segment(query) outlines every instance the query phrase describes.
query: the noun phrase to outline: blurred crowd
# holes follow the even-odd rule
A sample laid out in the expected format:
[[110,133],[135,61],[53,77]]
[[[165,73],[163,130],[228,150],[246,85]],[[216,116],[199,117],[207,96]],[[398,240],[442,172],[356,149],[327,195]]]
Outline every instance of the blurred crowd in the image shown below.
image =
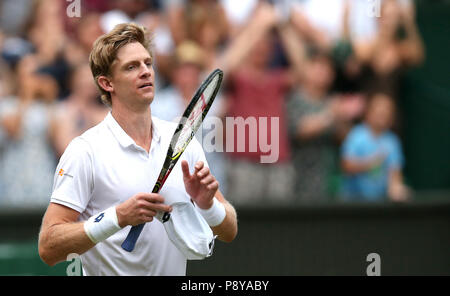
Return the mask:
[[[110,110],[101,101],[89,68],[88,59],[91,47],[97,37],[122,22],[136,22],[148,28],[153,36],[154,67],[156,72],[156,95],[151,107],[153,115],[168,120],[175,120],[182,112],[202,80],[213,68],[221,68],[225,74],[221,91],[208,116],[220,119],[223,124],[204,125],[198,141],[212,141],[217,149],[205,149],[209,164],[227,198],[236,205],[262,205],[268,203],[324,202],[335,201],[407,201],[412,191],[405,183],[402,172],[404,161],[401,140],[401,110],[397,107],[403,73],[424,61],[424,48],[415,20],[415,6],[413,0],[330,0],[326,1],[308,0],[168,0],[84,0],[80,1],[42,0],[1,0],[0,9],[0,206],[44,206],[49,202],[57,162],[71,140],[102,120]],[[245,127],[225,124],[227,118],[242,118]],[[276,150],[276,159],[266,162],[260,160],[269,153],[268,146]],[[235,144],[244,140],[244,150]]]

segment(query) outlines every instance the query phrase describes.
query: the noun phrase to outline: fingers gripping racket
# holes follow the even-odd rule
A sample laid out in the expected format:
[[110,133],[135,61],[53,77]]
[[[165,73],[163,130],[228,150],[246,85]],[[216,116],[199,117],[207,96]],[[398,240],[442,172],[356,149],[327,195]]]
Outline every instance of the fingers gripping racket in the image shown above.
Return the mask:
[[[223,73],[220,69],[216,69],[208,76],[198,89],[183,114],[171,140],[164,163],[152,192],[157,194],[161,189],[173,168],[195,134],[211,106],[219,90],[223,77]],[[121,246],[126,251],[131,252],[134,248],[138,238],[145,224],[142,224],[132,227],[129,233]],[[165,212],[162,219],[163,223],[167,222],[170,218],[170,213]]]

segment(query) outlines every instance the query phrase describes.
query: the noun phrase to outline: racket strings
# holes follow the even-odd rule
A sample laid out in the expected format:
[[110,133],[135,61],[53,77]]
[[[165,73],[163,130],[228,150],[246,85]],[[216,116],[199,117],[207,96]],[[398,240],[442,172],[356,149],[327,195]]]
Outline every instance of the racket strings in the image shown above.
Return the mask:
[[179,154],[183,152],[189,142],[189,139],[193,138],[195,134],[202,122],[203,117],[202,115],[204,111],[207,107],[209,102],[213,96],[219,82],[219,75],[216,75],[212,80],[207,86],[194,106],[191,112],[188,117],[183,117],[181,120],[183,124],[183,128],[179,131],[179,135],[175,143],[172,143],[172,150],[173,148],[172,158],[176,158]]

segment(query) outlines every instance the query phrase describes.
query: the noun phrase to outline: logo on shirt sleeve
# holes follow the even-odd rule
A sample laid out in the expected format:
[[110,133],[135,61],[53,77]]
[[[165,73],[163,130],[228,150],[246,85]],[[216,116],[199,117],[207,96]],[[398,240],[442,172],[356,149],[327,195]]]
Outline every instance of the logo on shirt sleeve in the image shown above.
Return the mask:
[[69,174],[68,174],[62,169],[60,169],[58,173],[58,175],[62,177],[63,176],[67,176],[71,178],[73,178],[73,176]]

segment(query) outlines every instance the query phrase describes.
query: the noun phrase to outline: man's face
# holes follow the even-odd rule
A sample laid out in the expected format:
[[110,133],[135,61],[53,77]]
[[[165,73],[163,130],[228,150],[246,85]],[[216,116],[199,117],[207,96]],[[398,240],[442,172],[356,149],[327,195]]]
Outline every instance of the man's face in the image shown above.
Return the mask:
[[146,49],[139,42],[135,42],[126,45],[119,49],[117,53],[117,57],[112,66],[111,71],[112,74],[110,79],[112,88],[111,95],[114,103],[114,99],[120,100],[124,104],[131,106],[142,106],[146,107],[153,101],[154,95],[154,71],[152,65],[152,58]]

